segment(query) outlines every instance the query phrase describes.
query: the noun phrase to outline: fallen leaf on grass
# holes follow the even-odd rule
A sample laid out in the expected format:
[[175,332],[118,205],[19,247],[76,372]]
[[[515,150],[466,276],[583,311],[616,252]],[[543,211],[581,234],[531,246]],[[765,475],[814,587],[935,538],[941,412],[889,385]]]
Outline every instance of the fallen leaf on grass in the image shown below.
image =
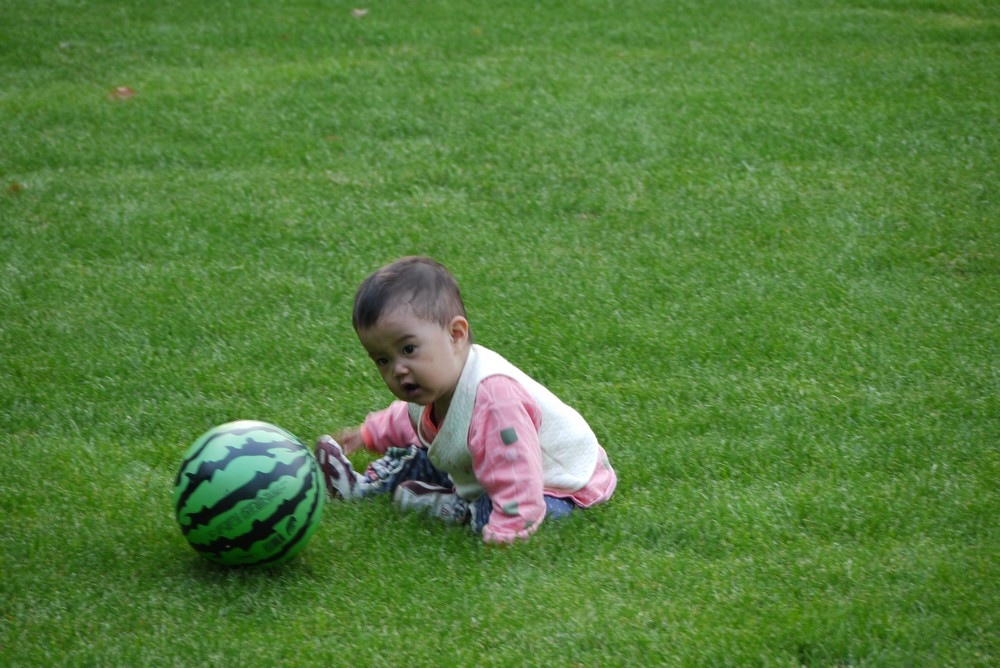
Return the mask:
[[24,185],[20,183],[14,182],[8,185],[7,190],[10,194],[18,194],[24,190]]
[[134,97],[136,91],[126,86],[120,86],[113,89],[109,94],[109,98],[115,100],[126,100]]
[[356,18],[362,18],[368,14],[369,10],[365,8],[356,8],[352,10],[352,16]]

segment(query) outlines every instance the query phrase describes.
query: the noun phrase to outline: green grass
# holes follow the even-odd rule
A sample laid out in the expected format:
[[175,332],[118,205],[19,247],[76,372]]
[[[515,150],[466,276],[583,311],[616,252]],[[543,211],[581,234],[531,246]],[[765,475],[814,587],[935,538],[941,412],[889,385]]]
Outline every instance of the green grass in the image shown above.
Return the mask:
[[[1000,168],[1000,8],[972,0],[864,0],[373,2],[359,19],[347,2],[59,2],[0,2],[0,425],[6,436],[0,468],[0,665],[678,665],[996,665],[1000,660]],[[385,405],[390,399],[349,328],[352,291],[369,270],[417,251],[443,260],[462,283],[477,338],[540,379],[588,417],[620,475],[612,503],[542,529],[532,541],[507,550],[486,549],[474,536],[394,513],[388,502],[330,507],[312,543],[291,564],[271,571],[227,571],[202,560],[185,544],[170,511],[173,478],[187,444],[212,425],[241,417],[272,421],[309,441]],[[108,98],[118,85],[136,91],[130,100]]]

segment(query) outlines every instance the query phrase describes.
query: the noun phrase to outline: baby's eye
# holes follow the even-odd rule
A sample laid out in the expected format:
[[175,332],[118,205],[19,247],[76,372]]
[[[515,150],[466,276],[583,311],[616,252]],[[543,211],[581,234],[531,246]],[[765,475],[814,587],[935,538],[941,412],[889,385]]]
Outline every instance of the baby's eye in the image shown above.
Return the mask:
[[416,346],[412,344],[406,344],[402,350],[403,354],[408,355],[412,355],[416,350]]
[[373,358],[373,360],[378,367],[383,367],[387,365],[388,363],[388,359],[383,357],[379,358]]

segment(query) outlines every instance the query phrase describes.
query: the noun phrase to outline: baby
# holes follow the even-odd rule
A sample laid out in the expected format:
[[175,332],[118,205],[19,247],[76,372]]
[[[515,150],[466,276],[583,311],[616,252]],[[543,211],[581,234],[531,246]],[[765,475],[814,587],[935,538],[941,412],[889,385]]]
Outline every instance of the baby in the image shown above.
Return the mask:
[[[468,525],[488,543],[507,543],[530,537],[546,517],[554,518],[609,500],[618,482],[605,452],[584,419],[552,393],[495,352],[474,343],[457,281],[441,264],[427,257],[406,257],[377,270],[362,283],[354,300],[353,329],[397,400],[386,409],[369,415],[361,426],[320,438],[315,449],[331,497],[353,500],[388,492],[400,508],[427,512],[448,522]],[[382,454],[363,475],[355,472],[345,454],[363,448]]]

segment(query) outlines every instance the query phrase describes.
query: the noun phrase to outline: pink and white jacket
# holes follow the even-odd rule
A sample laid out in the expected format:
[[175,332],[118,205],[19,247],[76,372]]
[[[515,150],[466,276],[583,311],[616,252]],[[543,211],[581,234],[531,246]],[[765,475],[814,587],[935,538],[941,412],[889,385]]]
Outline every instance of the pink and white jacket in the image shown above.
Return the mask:
[[368,449],[382,453],[389,447],[402,447],[414,442],[426,447],[432,464],[451,475],[458,494],[470,502],[486,492],[493,502],[493,511],[483,531],[484,542],[505,543],[531,536],[545,517],[544,495],[570,499],[580,507],[589,507],[609,499],[618,482],[606,454],[582,416],[495,352],[478,345],[472,346],[446,417],[440,425],[433,422],[430,408],[400,401],[367,417],[361,431]]

